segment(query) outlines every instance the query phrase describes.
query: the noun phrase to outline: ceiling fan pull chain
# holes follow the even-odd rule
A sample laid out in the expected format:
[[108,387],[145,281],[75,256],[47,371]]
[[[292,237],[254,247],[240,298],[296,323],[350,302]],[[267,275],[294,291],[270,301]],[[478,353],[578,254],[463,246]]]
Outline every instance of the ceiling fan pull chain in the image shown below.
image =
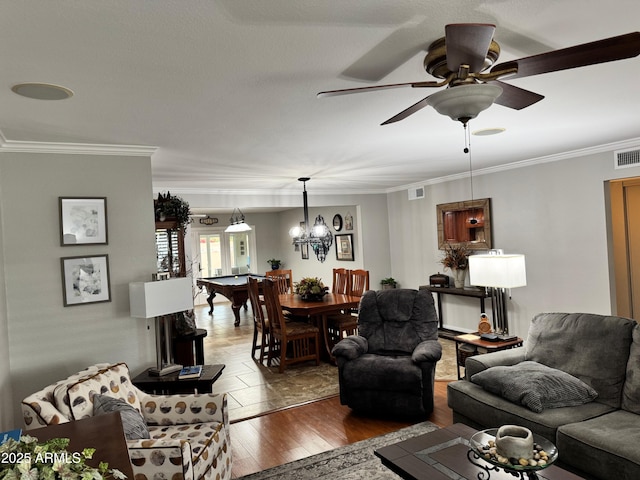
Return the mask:
[[473,183],[472,162],[470,146],[470,129],[467,128],[469,124],[465,123],[464,125],[465,144],[464,153],[468,155],[469,163],[470,185],[471,201],[475,200],[474,199]]

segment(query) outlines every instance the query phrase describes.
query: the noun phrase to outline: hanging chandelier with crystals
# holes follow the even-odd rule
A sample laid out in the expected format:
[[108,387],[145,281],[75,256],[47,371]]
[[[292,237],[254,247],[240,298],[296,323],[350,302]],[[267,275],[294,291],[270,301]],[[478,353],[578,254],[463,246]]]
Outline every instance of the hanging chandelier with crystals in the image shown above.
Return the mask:
[[292,238],[292,243],[295,247],[296,252],[300,250],[300,246],[307,245],[312,248],[317,258],[320,262],[324,262],[329,251],[333,243],[333,236],[325,222],[321,214],[315,218],[314,226],[310,226],[309,222],[307,193],[306,188],[306,182],[311,179],[308,177],[302,177],[297,180],[303,182],[303,199],[304,221],[302,225],[296,226],[290,229],[289,233]]

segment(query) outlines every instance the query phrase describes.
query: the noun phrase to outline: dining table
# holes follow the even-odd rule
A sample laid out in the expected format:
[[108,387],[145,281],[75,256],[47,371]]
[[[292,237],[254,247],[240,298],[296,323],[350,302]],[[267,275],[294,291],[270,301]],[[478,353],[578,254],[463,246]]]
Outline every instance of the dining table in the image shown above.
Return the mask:
[[299,294],[280,294],[279,298],[281,309],[297,317],[307,317],[320,329],[320,342],[324,343],[327,357],[333,364],[335,361],[331,353],[331,347],[329,344],[329,336],[327,324],[327,316],[346,310],[357,309],[361,298],[360,296],[332,293],[328,293],[319,300],[303,300]]

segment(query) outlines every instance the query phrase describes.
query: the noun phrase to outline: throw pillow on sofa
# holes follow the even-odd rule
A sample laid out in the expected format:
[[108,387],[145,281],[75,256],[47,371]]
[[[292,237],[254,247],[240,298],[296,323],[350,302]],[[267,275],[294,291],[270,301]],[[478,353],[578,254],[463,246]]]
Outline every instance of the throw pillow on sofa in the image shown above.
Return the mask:
[[565,372],[531,361],[525,361],[512,366],[496,366],[475,374],[471,378],[472,382],[481,386],[486,390],[502,397],[514,403],[520,404],[537,413],[541,413],[546,408],[554,408],[580,405],[593,401],[597,396],[597,392],[591,387],[577,378]]
[[136,409],[122,400],[104,395],[96,394],[93,397],[93,414],[96,416],[113,412],[120,412],[122,422],[126,440],[145,439],[150,438],[150,434],[142,416]]

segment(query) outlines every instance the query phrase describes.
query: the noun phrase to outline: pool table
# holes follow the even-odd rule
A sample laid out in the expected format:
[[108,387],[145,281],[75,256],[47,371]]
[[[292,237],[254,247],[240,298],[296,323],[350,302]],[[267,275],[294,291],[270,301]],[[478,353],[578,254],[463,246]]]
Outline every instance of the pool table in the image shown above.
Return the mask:
[[[248,292],[247,283],[248,274],[243,274],[239,275],[235,275],[201,278],[197,279],[197,286],[206,288],[209,295],[207,299],[210,309],[209,314],[213,314],[213,300],[217,294],[221,294],[231,301],[235,320],[234,325],[239,326],[240,320],[239,311],[242,306],[247,309]],[[265,276],[259,275],[251,275],[261,279]]]

